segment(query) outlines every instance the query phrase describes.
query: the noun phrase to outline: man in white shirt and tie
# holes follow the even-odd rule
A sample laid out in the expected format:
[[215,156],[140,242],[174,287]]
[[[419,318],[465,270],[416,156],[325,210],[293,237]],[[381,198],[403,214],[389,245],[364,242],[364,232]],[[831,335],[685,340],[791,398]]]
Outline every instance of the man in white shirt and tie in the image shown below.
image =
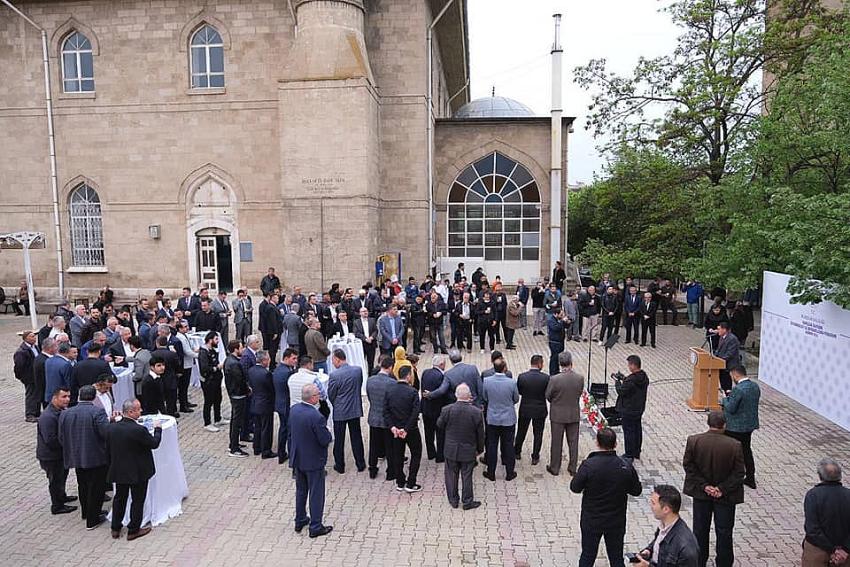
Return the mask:
[[374,319],[370,318],[368,308],[362,306],[359,310],[359,318],[354,323],[353,328],[355,337],[361,340],[363,348],[365,360],[371,373],[374,363],[374,358],[376,353],[377,339],[377,326]]

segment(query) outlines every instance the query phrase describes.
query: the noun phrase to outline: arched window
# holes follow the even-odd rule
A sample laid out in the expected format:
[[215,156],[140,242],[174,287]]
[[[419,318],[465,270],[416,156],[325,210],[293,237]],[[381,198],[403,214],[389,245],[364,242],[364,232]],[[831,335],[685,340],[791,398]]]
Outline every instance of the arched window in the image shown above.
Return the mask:
[[539,260],[540,239],[540,194],[535,180],[525,167],[497,151],[469,165],[457,176],[449,192],[448,201],[448,248],[450,257],[476,257],[491,261]]
[[191,88],[215,88],[224,87],[224,52],[222,39],[217,30],[208,24],[203,24],[191,37],[190,42]]
[[92,47],[88,38],[75,30],[62,42],[63,92],[91,92],[95,90],[94,84],[93,61]]
[[83,182],[72,191],[69,204],[70,216],[72,258],[74,266],[105,266],[104,253],[101,204],[96,191]]

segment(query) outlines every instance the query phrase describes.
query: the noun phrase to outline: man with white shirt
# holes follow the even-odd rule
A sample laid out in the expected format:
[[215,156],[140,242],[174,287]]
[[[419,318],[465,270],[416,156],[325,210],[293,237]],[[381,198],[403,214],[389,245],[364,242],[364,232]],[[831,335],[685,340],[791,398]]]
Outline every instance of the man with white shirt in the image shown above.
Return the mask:
[[[253,309],[251,299],[243,288],[237,291],[237,298],[232,301],[232,308],[234,315],[234,322],[236,329],[236,339],[244,342],[245,338],[252,333],[252,317]],[[225,341],[221,344],[228,344],[228,341]]]
[[350,335],[353,335],[348,318],[348,314],[341,309],[337,315],[337,320],[333,328],[333,334],[338,335],[342,338],[346,338]]
[[66,322],[63,316],[57,315],[52,318],[52,327],[48,335],[48,338],[55,338],[59,334],[65,332],[65,328]]
[[94,385],[96,390],[96,396],[93,402],[95,406],[101,407],[105,412],[107,417],[110,421],[114,421],[113,408],[113,398],[111,394],[113,375],[111,374],[102,374],[98,376]]
[[375,320],[369,317],[369,312],[367,307],[361,307],[359,310],[359,315],[358,319],[354,321],[353,328],[355,337],[361,340],[365,358],[370,374],[374,364],[374,360],[377,343],[378,330]]
[[128,358],[132,358],[133,352],[128,341],[132,335],[132,333],[130,329],[126,327],[119,327],[118,332],[120,339],[112,344],[108,350],[109,354],[111,355],[115,365],[126,367],[128,366]]
[[229,318],[232,312],[227,301],[227,293],[224,291],[219,291],[218,296],[213,300],[211,305],[212,311],[218,315],[220,320],[220,325],[219,330],[223,343],[227,344],[229,340]]
[[103,329],[103,332],[106,338],[106,345],[111,346],[115,341],[119,340],[118,328],[120,321],[115,317],[110,317],[107,321],[106,328]]
[[83,305],[77,305],[75,308],[75,314],[69,323],[71,339],[72,344],[78,347],[82,347],[82,343],[81,339],[83,331],[88,321],[86,317],[86,307]]
[[293,374],[289,377],[288,383],[290,395],[290,408],[301,402],[301,396],[302,388],[307,384],[314,384],[318,387],[320,395],[320,400],[327,400],[327,390],[325,385],[319,378],[319,374],[313,370],[313,359],[309,356],[301,356],[298,361],[298,371]]
[[193,348],[187,334],[189,330],[188,324],[185,320],[181,320],[178,324],[176,338],[180,342],[182,349],[182,371],[181,375],[178,379],[179,389],[179,401],[180,407],[178,411],[182,413],[191,413],[194,411],[190,406],[188,399],[188,386],[195,361],[198,357],[198,349]]

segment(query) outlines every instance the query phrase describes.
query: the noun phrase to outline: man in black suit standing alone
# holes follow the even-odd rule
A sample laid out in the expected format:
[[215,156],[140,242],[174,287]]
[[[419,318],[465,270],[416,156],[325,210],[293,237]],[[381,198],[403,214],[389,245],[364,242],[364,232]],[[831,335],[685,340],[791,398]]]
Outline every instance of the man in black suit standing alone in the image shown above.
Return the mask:
[[34,363],[40,353],[36,345],[37,341],[37,334],[31,331],[25,331],[22,335],[22,342],[13,356],[15,377],[25,386],[25,421],[30,422],[36,422],[41,412],[41,401],[44,397],[43,395],[39,398],[35,384]]
[[132,497],[128,527],[127,541],[131,541],[148,534],[151,530],[150,526],[141,527],[149,479],[155,474],[155,467],[152,451],[160,446],[162,429],[158,420],[153,423],[154,429],[152,436],[144,426],[137,423],[141,413],[141,404],[137,399],[124,400],[122,407],[123,418],[111,424],[108,429],[108,444],[110,461],[107,479],[116,485],[111,522],[111,535],[114,540],[120,537],[127,504],[128,494]]
[[282,324],[277,307],[278,295],[273,293],[265,298],[259,305],[259,321],[258,328],[263,338],[263,347],[268,352],[270,359],[269,370],[273,372],[276,367],[276,357],[278,349],[280,337],[282,330]]
[[254,417],[254,427],[253,450],[255,455],[260,455],[264,459],[278,457],[272,450],[274,413],[274,388],[272,374],[269,370],[270,360],[269,352],[261,350],[256,353],[257,363],[248,370],[248,380],[251,390],[251,412]]
[[656,348],[656,314],[658,305],[651,292],[646,292],[642,303],[639,312],[641,320],[641,347],[646,346],[647,333],[651,334],[651,347]]
[[437,426],[446,433],[444,452],[446,458],[445,471],[445,484],[450,505],[454,508],[459,507],[458,482],[459,473],[462,480],[462,503],[464,511],[480,507],[481,502],[473,499],[473,470],[476,465],[476,457],[484,451],[484,421],[483,414],[477,406],[473,405],[471,391],[465,383],[461,383],[455,390],[456,402],[443,408],[437,422]]
[[522,448],[530,423],[533,431],[532,465],[538,464],[547,414],[546,393],[549,382],[549,375],[542,372],[544,360],[542,355],[536,354],[531,357],[531,369],[519,375],[517,381],[517,385],[521,398],[519,409],[518,425],[515,443],[515,451],[516,459],[520,461]]

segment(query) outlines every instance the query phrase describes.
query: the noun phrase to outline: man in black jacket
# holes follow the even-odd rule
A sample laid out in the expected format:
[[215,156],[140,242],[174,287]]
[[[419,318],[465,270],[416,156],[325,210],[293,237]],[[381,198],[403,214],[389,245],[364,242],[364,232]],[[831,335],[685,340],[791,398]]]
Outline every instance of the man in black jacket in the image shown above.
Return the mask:
[[595,286],[588,286],[587,291],[579,295],[577,302],[578,311],[582,319],[583,341],[593,340],[593,329],[597,326],[601,307],[601,299],[597,293]]
[[[270,356],[270,364],[269,369],[273,372],[276,367],[276,360],[280,337],[283,330],[282,322],[277,308],[278,294],[272,293],[260,302],[258,310],[259,314],[259,322],[258,327],[263,339],[263,346]],[[293,344],[290,340],[289,345]]]
[[601,299],[601,312],[602,324],[599,334],[599,342],[600,346],[615,332],[621,304],[618,290],[615,286],[611,285],[603,291],[604,295]]
[[432,291],[428,302],[426,305],[427,318],[430,337],[430,341],[435,352],[439,351],[443,354],[447,354],[444,333],[444,316],[447,311],[446,305],[442,298],[436,291]]
[[615,381],[615,387],[618,394],[616,409],[622,420],[624,443],[624,458],[631,459],[640,459],[642,444],[642,416],[645,410],[649,380],[647,374],[641,368],[641,359],[635,355],[629,355],[626,360],[630,374],[623,379]]
[[462,494],[463,510],[478,508],[482,504],[473,498],[473,470],[476,465],[476,456],[484,451],[484,420],[482,411],[472,403],[471,391],[465,383],[461,383],[455,390],[456,402],[443,408],[437,422],[438,427],[446,432],[445,459],[445,484],[450,505],[454,508],[459,507],[458,476],[461,476],[463,489]]
[[51,513],[55,515],[68,513],[74,511],[78,507],[66,505],[68,502],[75,501],[77,497],[69,497],[66,493],[66,483],[68,472],[64,465],[62,447],[58,440],[59,418],[60,413],[67,408],[70,402],[70,391],[65,388],[59,388],[54,392],[50,403],[40,415],[37,426],[37,442],[36,455],[40,465],[47,475],[51,502]]
[[644,298],[640,306],[639,314],[641,323],[641,347],[646,346],[647,332],[651,335],[650,343],[652,348],[656,348],[656,316],[658,305],[651,292],[648,291],[644,293]]
[[582,549],[578,567],[592,567],[596,559],[600,539],[604,537],[610,567],[624,567],[623,552],[623,543],[625,532],[628,495],[639,496],[642,490],[642,486],[637,474],[631,464],[616,455],[616,434],[612,429],[604,428],[598,431],[596,440],[599,451],[591,453],[580,466],[570,485],[571,492],[582,493],[582,504],[580,524],[582,537],[581,541]]
[[841,485],[841,467],[834,459],[826,458],[821,460],[818,466],[818,475],[821,482],[807,492],[804,502],[805,522],[805,539],[803,544],[802,567],[834,566],[838,567],[847,565],[850,551],[850,489]]
[[205,346],[199,350],[198,360],[201,385],[204,397],[203,412],[204,426],[206,430],[213,432],[219,432],[218,425],[222,424],[221,409],[222,394],[221,390],[223,361],[219,361],[219,336],[213,332],[208,332],[205,338]]
[[262,278],[260,288],[264,296],[267,296],[272,293],[281,288],[281,284],[280,279],[276,276],[274,267],[269,267],[267,275]]
[[161,336],[156,339],[156,348],[152,353],[152,357],[158,357],[165,361],[165,371],[161,376],[165,403],[166,413],[176,418],[179,416],[177,405],[178,397],[178,374],[182,367],[182,358],[175,352],[169,348],[169,339],[165,336]]
[[221,319],[218,314],[213,311],[210,300],[208,299],[202,299],[200,303],[200,311],[195,315],[194,326],[197,332],[206,332],[208,331],[221,332]]
[[161,413],[165,413],[165,394],[163,382],[163,376],[166,371],[166,360],[157,355],[151,355],[149,362],[149,370],[147,375],[143,376],[141,383],[141,400],[143,413],[147,415]]
[[531,357],[531,369],[519,375],[517,381],[518,390],[521,396],[519,411],[517,432],[515,442],[515,453],[517,461],[521,459],[522,446],[530,423],[533,431],[532,464],[536,465],[539,461],[542,444],[546,418],[548,414],[545,394],[549,383],[549,375],[542,372],[544,360],[542,355],[536,354]]
[[274,458],[278,455],[272,451],[274,412],[274,388],[272,374],[269,370],[270,359],[269,352],[260,349],[256,354],[257,363],[248,370],[248,381],[251,392],[250,402],[251,406],[251,412],[254,417],[254,430],[253,447],[254,455],[261,455],[262,459]]
[[242,342],[237,340],[233,340],[228,343],[228,356],[224,365],[224,374],[225,384],[231,403],[231,408],[229,450],[229,455],[235,457],[248,457],[248,453],[244,452],[239,443],[245,417],[247,398],[250,393],[250,389],[248,385],[246,374],[240,362],[244,349]]
[[681,504],[681,495],[675,487],[668,485],[656,485],[650,499],[650,506],[654,516],[660,523],[652,541],[638,554],[638,567],[699,567],[699,549],[696,539],[686,523],[679,515]]
[[[396,490],[411,493],[418,492],[423,489],[416,481],[421,459],[422,445],[418,425],[418,421],[420,409],[420,401],[418,393],[410,384],[413,378],[411,366],[403,366],[399,371],[396,384],[386,390],[384,402],[383,415],[392,435],[391,443],[392,459],[395,470]],[[407,477],[404,472],[405,447],[410,449],[410,462]]]
[[151,530],[150,526],[141,527],[149,479],[155,474],[155,467],[152,451],[160,446],[162,430],[160,420],[154,421],[152,436],[144,426],[137,423],[141,415],[141,405],[137,399],[124,400],[122,407],[123,418],[111,424],[108,429],[107,441],[110,459],[107,480],[116,485],[112,511],[111,528],[111,535],[114,540],[120,537],[129,494],[132,498],[128,527],[127,540],[131,541],[148,534]]
[[[443,429],[437,427],[437,421],[440,416],[442,409],[448,402],[448,398],[444,396],[426,398],[421,401],[421,408],[425,437],[424,441],[427,458],[441,464],[444,460],[444,443],[445,433]],[[426,369],[421,378],[421,387],[423,391],[435,391],[442,385],[446,363],[444,355],[434,355],[431,369]]]
[[37,340],[36,334],[31,331],[25,331],[22,335],[22,343],[13,355],[14,369],[14,375],[25,387],[25,421],[30,422],[36,422],[40,414],[41,402],[44,396],[38,397],[35,383],[34,368],[34,363],[39,354],[36,344]]
[[103,347],[98,342],[93,342],[88,349],[87,358],[77,363],[73,368],[71,372],[71,398],[72,404],[76,403],[79,390],[82,386],[95,384],[99,376],[106,374],[111,375],[112,373],[109,363],[102,359],[101,355]]

